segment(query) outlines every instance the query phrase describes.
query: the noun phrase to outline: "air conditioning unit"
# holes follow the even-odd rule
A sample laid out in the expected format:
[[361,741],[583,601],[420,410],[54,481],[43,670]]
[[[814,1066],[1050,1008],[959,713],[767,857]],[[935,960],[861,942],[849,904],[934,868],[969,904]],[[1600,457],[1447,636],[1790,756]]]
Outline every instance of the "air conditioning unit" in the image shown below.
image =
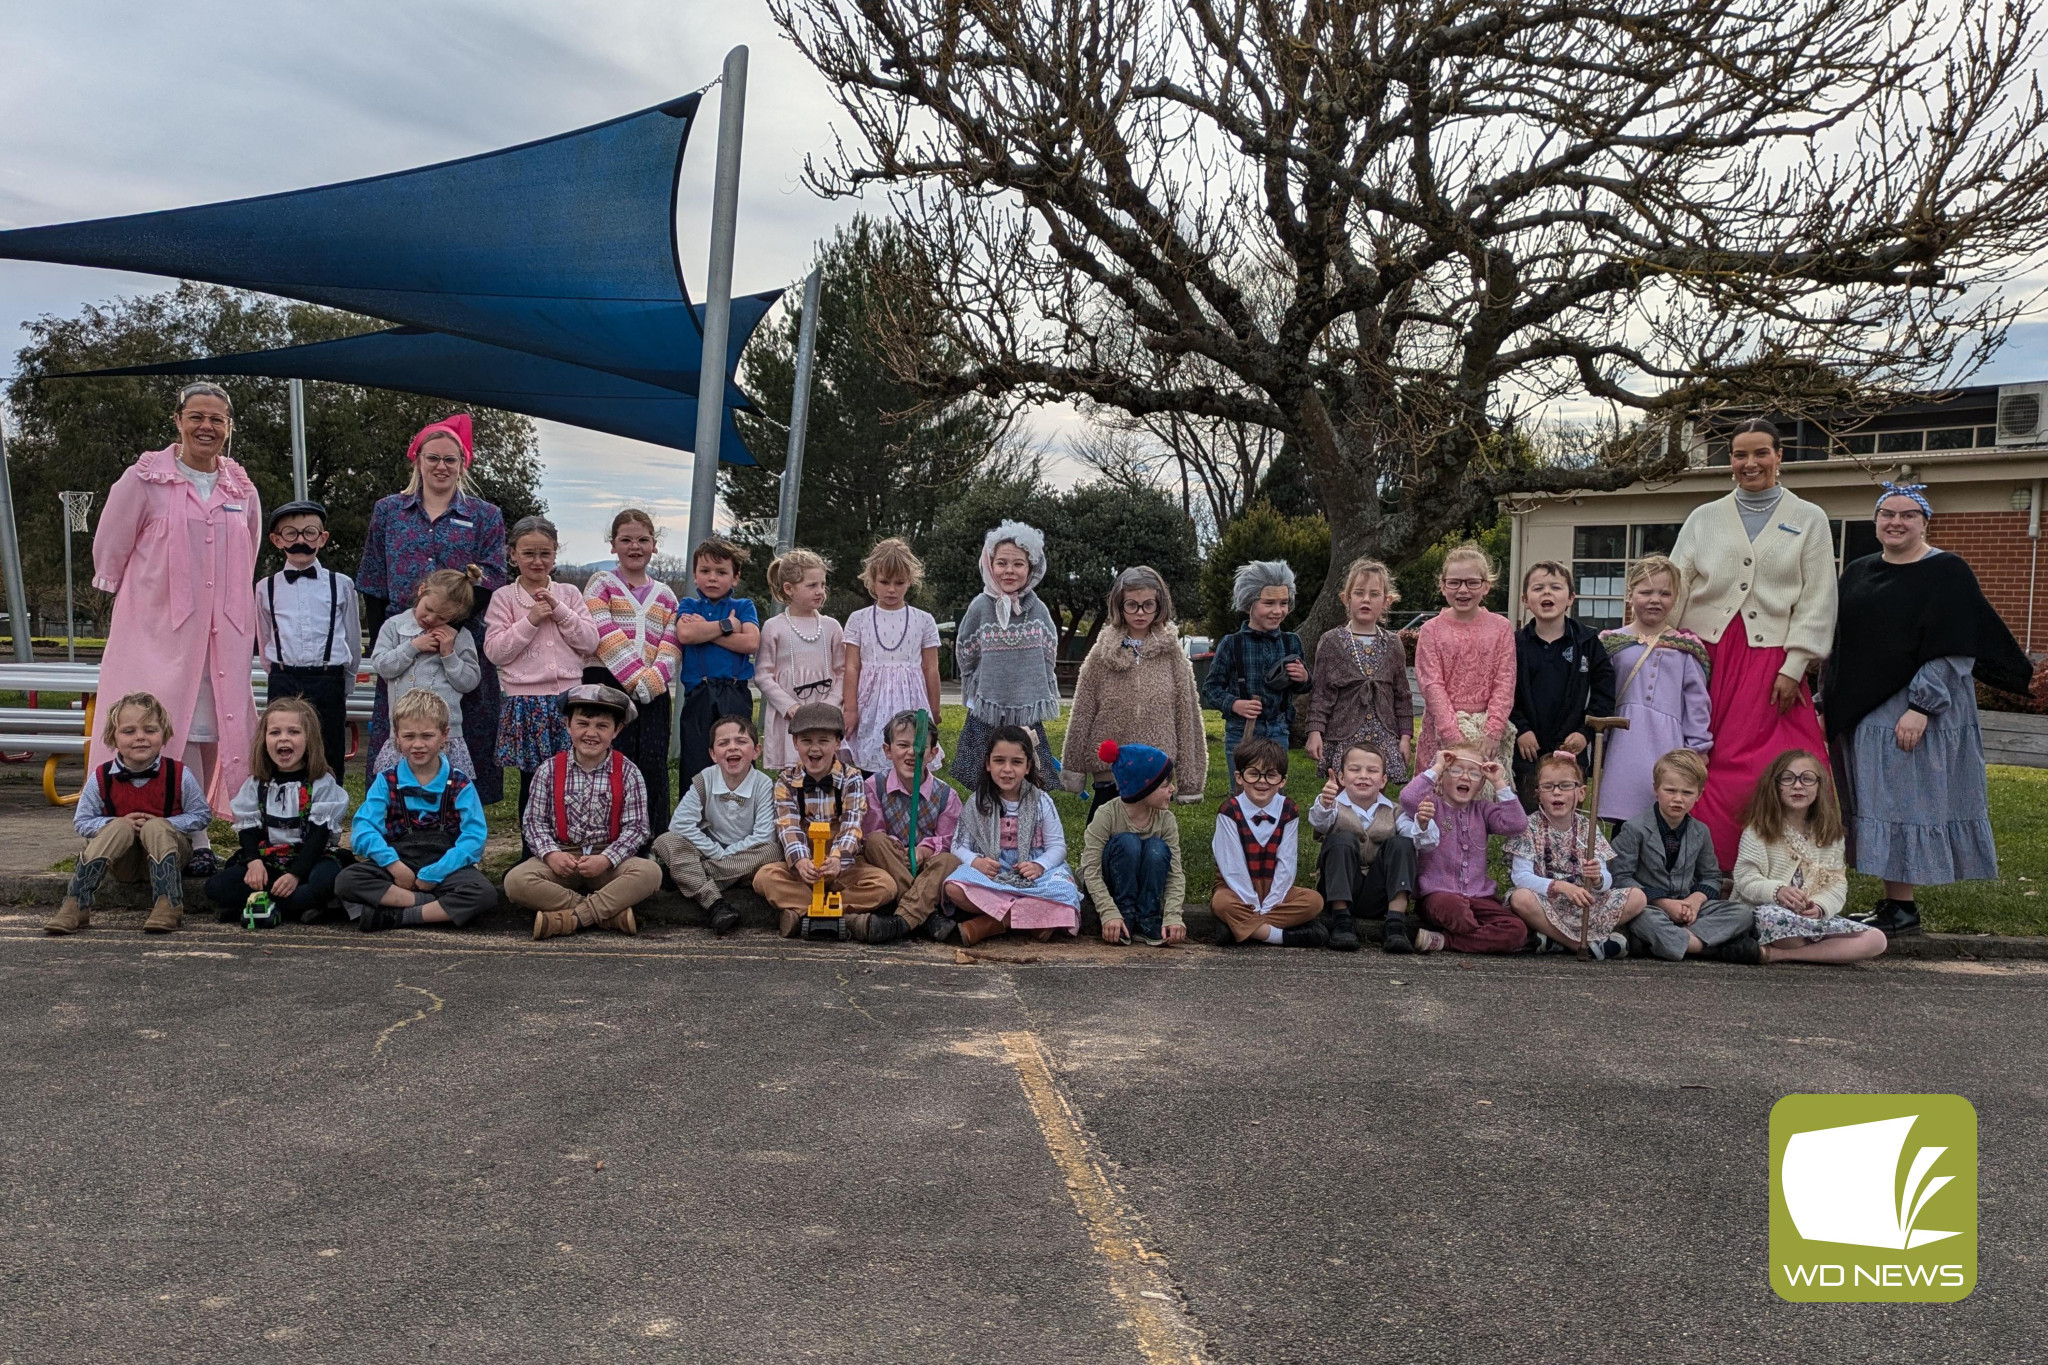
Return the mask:
[[1997,393],[1997,446],[2048,445],[2048,381],[2000,386]]

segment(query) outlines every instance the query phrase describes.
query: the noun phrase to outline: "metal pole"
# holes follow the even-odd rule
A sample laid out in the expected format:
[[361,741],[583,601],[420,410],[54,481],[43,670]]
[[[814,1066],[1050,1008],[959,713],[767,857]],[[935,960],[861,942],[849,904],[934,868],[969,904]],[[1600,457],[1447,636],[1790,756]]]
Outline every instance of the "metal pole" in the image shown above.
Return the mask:
[[308,461],[307,454],[304,381],[297,378],[289,379],[289,397],[292,465],[295,502],[308,499]]
[[794,545],[800,497],[800,485],[805,445],[821,287],[821,266],[812,271],[806,282],[803,299],[792,401],[787,457],[781,483],[776,547],[777,555],[786,554]]
[[742,45],[731,49],[724,62],[709,263],[706,280],[705,314],[687,554],[713,532],[722,427],[725,414],[726,355],[729,337],[731,286],[749,49]]
[[75,621],[73,565],[73,537],[66,507],[67,515],[65,533],[66,604],[67,616],[67,662],[75,663]]
[[7,460],[4,416],[0,418],[0,574],[4,574],[14,655],[17,663],[33,662],[30,614],[22,568],[10,473]]

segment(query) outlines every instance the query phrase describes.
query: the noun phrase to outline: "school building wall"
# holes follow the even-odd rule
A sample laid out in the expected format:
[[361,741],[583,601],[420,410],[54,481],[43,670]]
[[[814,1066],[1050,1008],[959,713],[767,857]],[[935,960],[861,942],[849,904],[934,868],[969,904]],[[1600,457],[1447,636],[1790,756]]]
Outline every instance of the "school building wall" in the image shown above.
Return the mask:
[[[2028,447],[2009,451],[1982,450],[1894,463],[1841,459],[1788,462],[1780,469],[1783,486],[1822,507],[1836,524],[1837,562],[1876,550],[1870,523],[1881,480],[1923,483],[1936,510],[1929,541],[1969,561],[1989,599],[2024,646],[2038,657],[2048,652],[2048,554],[2041,553],[2042,521],[2033,514],[2048,480],[2048,448]],[[1665,548],[1691,510],[1732,491],[1727,467],[1696,466],[1654,487],[1639,484],[1611,493],[1586,493],[1513,501],[1508,508],[1514,523],[1510,569],[1514,620],[1526,619],[1519,602],[1520,575],[1528,564],[1551,559],[1574,568],[1581,619],[1603,628],[1620,622],[1621,579],[1633,559]]]

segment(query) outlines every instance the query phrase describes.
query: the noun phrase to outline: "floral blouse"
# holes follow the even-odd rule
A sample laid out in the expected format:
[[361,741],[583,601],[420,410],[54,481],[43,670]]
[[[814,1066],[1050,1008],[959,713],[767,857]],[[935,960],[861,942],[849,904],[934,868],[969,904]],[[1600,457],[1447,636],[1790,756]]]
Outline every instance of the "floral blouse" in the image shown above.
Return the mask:
[[508,583],[506,530],[501,510],[485,500],[458,493],[447,511],[437,519],[428,519],[418,492],[387,496],[377,501],[372,512],[356,582],[359,593],[382,598],[395,611],[410,605],[419,582],[437,569],[463,569],[474,563],[484,572],[479,588],[492,591]]

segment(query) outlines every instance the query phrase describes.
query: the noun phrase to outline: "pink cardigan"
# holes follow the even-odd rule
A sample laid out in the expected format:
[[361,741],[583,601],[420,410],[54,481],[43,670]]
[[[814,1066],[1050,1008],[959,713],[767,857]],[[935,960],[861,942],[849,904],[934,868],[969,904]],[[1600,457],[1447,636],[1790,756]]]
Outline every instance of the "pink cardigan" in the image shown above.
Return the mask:
[[585,658],[595,653],[599,631],[581,592],[571,585],[553,582],[549,590],[556,604],[553,621],[536,627],[526,616],[537,598],[516,581],[494,592],[486,612],[485,654],[498,669],[503,693],[522,696],[555,695],[580,682]]
[[1505,616],[1482,609],[1470,623],[1459,622],[1446,611],[1426,622],[1419,630],[1416,651],[1416,670],[1425,705],[1422,745],[1417,754],[1417,770],[1426,768],[1437,750],[1456,741],[1459,735],[1455,712],[1487,713],[1486,734],[1496,745],[1508,728],[1516,689],[1517,657],[1513,626]]

